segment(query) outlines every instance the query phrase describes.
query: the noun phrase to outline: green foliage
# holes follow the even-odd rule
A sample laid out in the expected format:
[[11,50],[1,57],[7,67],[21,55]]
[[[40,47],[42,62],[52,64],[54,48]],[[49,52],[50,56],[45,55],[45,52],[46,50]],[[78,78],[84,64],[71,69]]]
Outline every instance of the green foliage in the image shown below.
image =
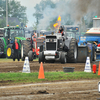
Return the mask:
[[4,28],[2,27],[6,26],[6,20],[4,16],[1,20],[0,18],[0,28]]
[[[26,24],[28,20],[27,21],[26,11],[26,7],[22,6],[19,1],[13,0],[9,0],[8,3],[8,17],[12,17],[16,18],[22,23],[25,25],[26,25]],[[6,21],[5,22],[6,13],[6,0],[0,0],[0,17],[3,17],[4,19],[1,23],[0,21],[0,26],[5,27],[6,23],[5,25]],[[16,25],[16,23],[14,22],[9,22],[8,24],[11,26]],[[4,23],[4,24],[3,25],[3,23]]]
[[37,30],[37,23],[35,21],[33,25],[33,30]]
[[22,23],[24,21],[26,24],[27,20],[27,19],[25,11],[26,11],[26,7],[22,6],[21,5],[19,1],[11,0],[12,1],[8,2],[8,6],[9,4],[8,9],[9,17],[17,17]]

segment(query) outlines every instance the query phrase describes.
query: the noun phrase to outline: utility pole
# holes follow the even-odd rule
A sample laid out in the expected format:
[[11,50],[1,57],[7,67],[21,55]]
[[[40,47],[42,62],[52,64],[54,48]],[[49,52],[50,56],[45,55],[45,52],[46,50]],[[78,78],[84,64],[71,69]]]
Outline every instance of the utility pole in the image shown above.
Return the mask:
[[6,27],[8,24],[8,0],[6,0]]

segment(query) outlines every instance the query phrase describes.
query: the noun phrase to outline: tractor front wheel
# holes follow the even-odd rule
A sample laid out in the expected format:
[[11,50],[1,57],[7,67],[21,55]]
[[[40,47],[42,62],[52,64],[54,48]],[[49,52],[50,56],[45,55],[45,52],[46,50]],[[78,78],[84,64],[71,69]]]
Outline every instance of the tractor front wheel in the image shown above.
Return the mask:
[[65,53],[62,52],[61,55],[60,59],[61,63],[65,64],[67,61]]
[[39,55],[39,63],[43,62],[44,64],[44,57],[43,52],[40,52]]
[[8,44],[6,51],[6,54],[7,58],[12,58],[14,53],[14,52],[12,48],[12,44]]
[[29,51],[28,55],[29,59],[29,61],[33,61],[33,55],[34,57],[33,52],[34,51]]

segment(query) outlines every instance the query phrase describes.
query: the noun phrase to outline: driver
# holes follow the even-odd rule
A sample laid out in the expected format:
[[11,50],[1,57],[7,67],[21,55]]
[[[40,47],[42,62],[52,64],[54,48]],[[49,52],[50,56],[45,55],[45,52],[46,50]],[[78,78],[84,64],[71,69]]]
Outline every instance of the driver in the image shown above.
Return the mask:
[[63,34],[61,35],[64,36],[64,30],[62,26],[60,26],[58,33],[59,33]]
[[33,35],[33,36],[31,37],[36,38],[36,30],[35,32],[34,30]]

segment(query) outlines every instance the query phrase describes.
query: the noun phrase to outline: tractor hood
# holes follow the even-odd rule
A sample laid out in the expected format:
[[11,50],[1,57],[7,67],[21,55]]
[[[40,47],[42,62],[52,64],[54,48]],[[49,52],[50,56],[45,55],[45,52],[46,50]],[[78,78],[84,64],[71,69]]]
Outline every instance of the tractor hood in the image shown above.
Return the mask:
[[23,40],[27,40],[26,39],[25,37],[15,37],[15,39]]

